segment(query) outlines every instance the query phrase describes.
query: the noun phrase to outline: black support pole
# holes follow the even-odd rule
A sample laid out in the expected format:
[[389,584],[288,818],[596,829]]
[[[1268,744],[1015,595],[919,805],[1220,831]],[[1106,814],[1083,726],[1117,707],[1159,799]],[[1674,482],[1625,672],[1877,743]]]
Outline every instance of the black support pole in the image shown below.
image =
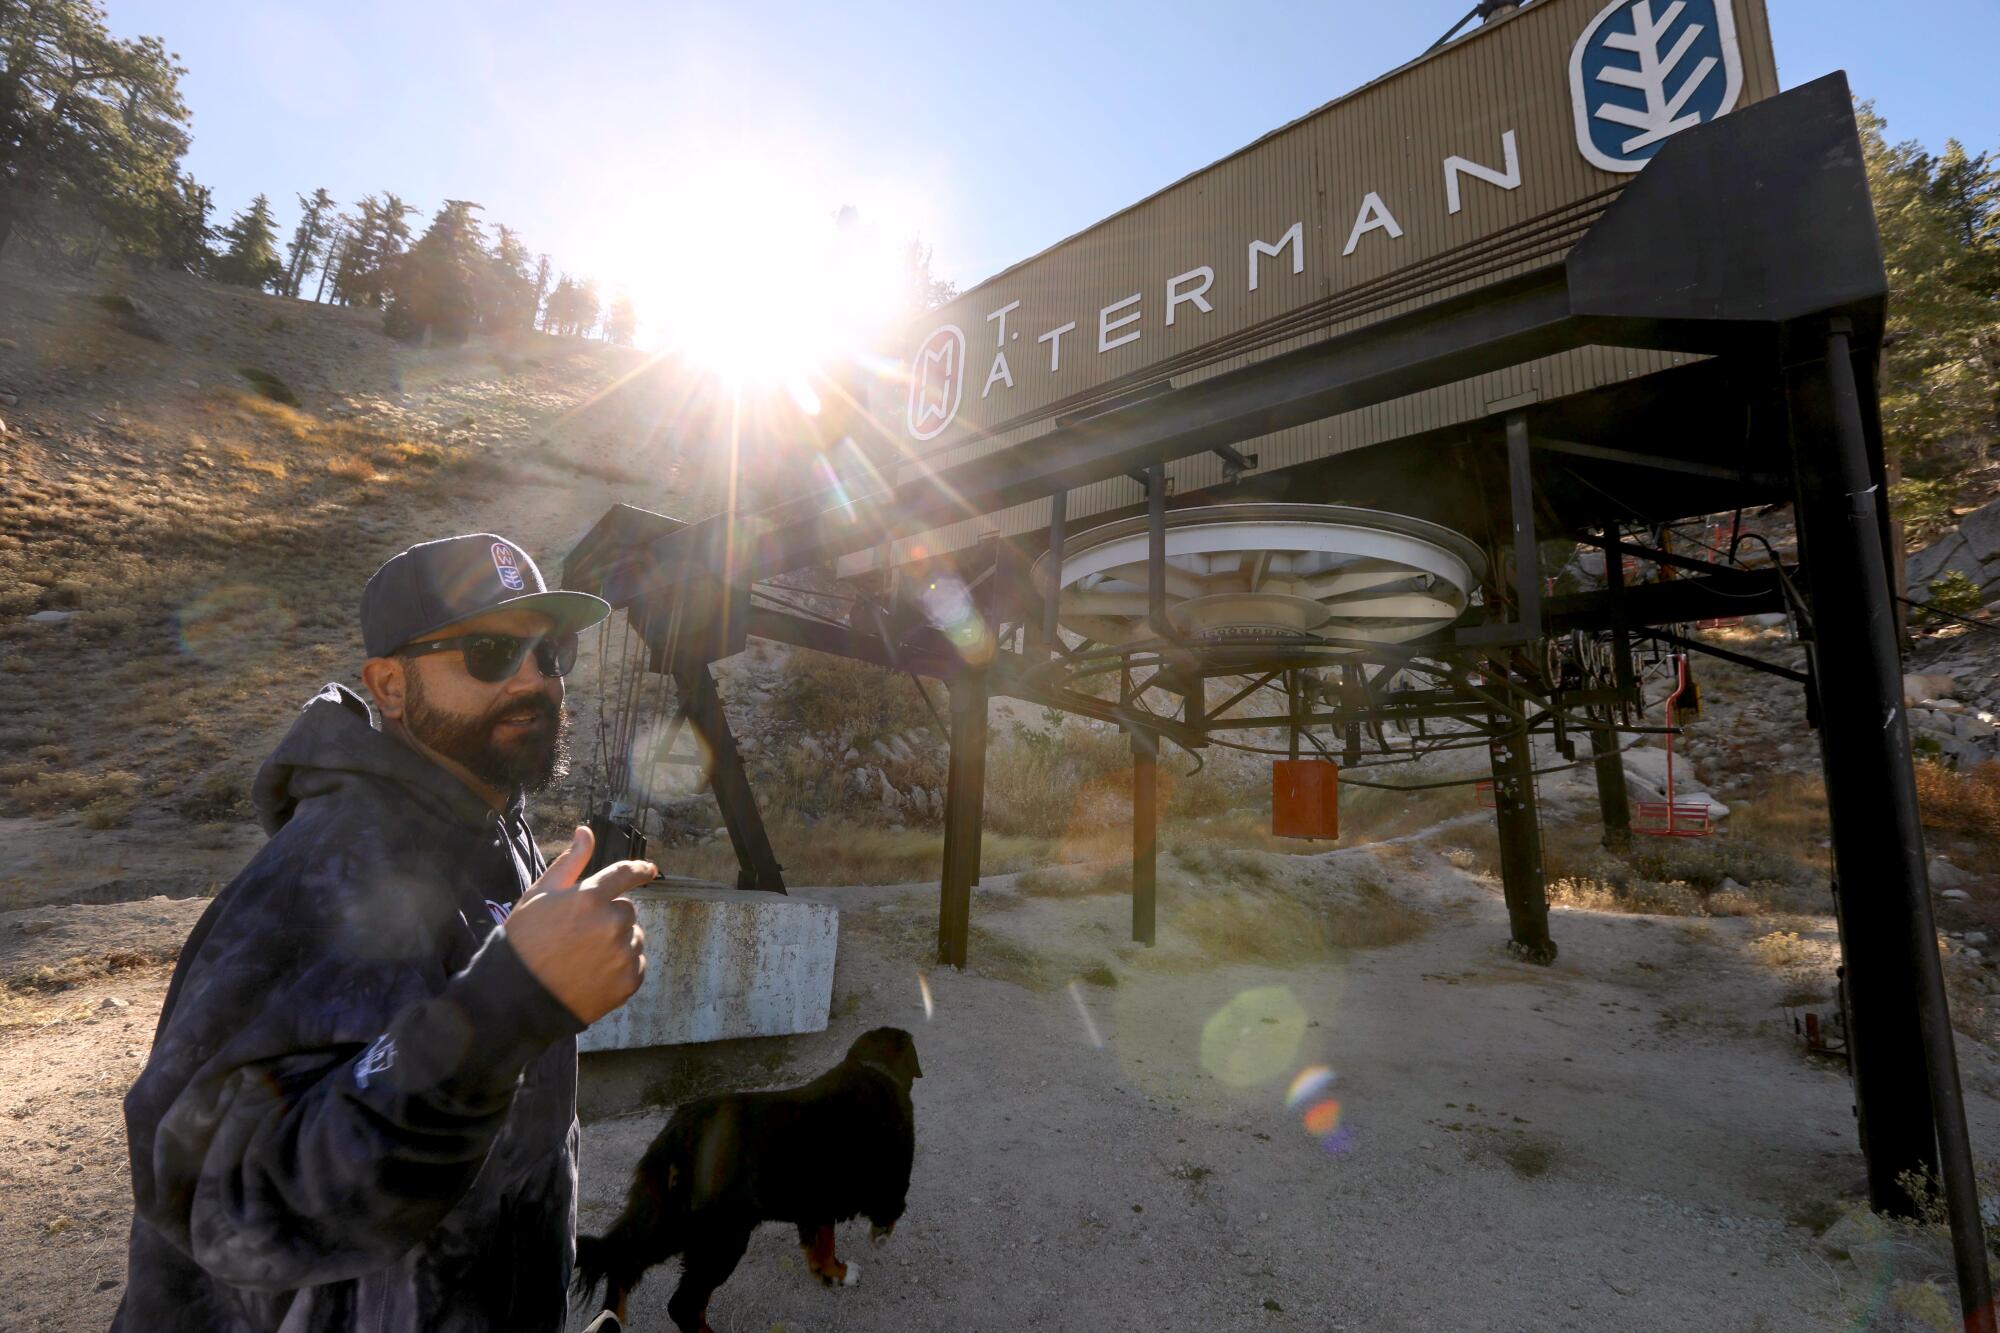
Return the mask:
[[689,723],[703,742],[706,772],[739,864],[738,889],[785,893],[781,867],[774,855],[711,672],[707,664],[686,662],[674,666],[672,673],[681,704]]
[[1148,622],[1153,632],[1163,638],[1171,636],[1166,607],[1166,540],[1165,535],[1166,493],[1165,468],[1155,464],[1146,471],[1147,486],[1149,534],[1148,555]]
[[1059,655],[1062,643],[1059,631],[1059,616],[1066,529],[1067,490],[1057,490],[1051,497],[1051,512],[1049,534],[1049,554],[1051,569],[1051,582],[1043,609],[1042,622],[1042,642],[1051,658]]
[[1149,731],[1135,729],[1130,732],[1134,769],[1132,889],[1132,939],[1149,947],[1155,943],[1158,809],[1158,737]]
[[967,959],[971,890],[979,877],[980,842],[982,837],[988,685],[984,672],[972,671],[962,675],[950,684],[951,736],[945,815],[945,834],[939,919],[938,962],[963,969]]
[[[1490,720],[1497,730],[1490,746],[1503,890],[1510,923],[1510,951],[1525,961],[1546,966],[1554,961],[1558,950],[1550,935],[1534,782],[1531,738],[1523,725],[1495,713]],[[1504,674],[1497,665],[1490,684],[1510,695]]]
[[1514,560],[1513,578],[1518,622],[1537,632],[1541,629],[1543,593],[1535,526],[1530,439],[1526,414],[1514,411],[1506,416],[1506,428]]
[[1879,512],[1881,498],[1868,461],[1868,430],[1856,381],[1847,321],[1837,319],[1826,329],[1823,358],[1795,366],[1788,372],[1801,542],[1811,594],[1813,673],[1819,697],[1850,1027],[1849,1044],[1861,1138],[1874,1208],[1908,1215],[1913,1203],[1897,1179],[1903,1172],[1941,1170],[1953,1235],[1960,1297],[1968,1328],[1993,1329],[1992,1298],[1957,1066],[1932,914],[1901,685],[1901,669]]
[[[1591,738],[1603,830],[1602,844],[1609,850],[1623,852],[1631,847],[1630,806],[1625,772],[1616,733],[1608,727],[1591,729]],[[1628,699],[1636,689],[1631,663],[1631,641],[1624,612],[1623,555],[1619,548],[1619,526],[1615,520],[1606,523],[1604,549],[1606,590],[1612,601],[1612,660],[1613,684],[1621,696]],[[1629,704],[1604,711],[1607,722],[1628,711]]]
[[1602,845],[1612,851],[1628,851],[1632,840],[1629,799],[1621,749],[1616,733],[1607,726],[1592,726],[1589,730],[1603,832]]

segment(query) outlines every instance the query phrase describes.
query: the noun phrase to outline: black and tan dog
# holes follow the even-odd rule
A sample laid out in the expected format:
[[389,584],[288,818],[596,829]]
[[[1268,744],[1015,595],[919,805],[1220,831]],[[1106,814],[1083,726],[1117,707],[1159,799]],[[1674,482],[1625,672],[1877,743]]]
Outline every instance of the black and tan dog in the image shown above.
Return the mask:
[[912,1037],[899,1028],[881,1027],[859,1036],[838,1066],[801,1088],[777,1092],[733,1093],[703,1098],[678,1108],[639,1163],[624,1212],[606,1236],[578,1238],[576,1283],[586,1298],[606,1280],[605,1308],[624,1321],[627,1297],[648,1268],[678,1254],[684,1258],[683,1274],[667,1308],[681,1333],[711,1333],[705,1312],[712,1293],[725,1282],[744,1253],[752,1231],[763,1221],[795,1223],[810,1271],[827,1285],[855,1285],[860,1267],[833,1255],[834,1225],[859,1215],[869,1217],[873,1243],[885,1241],[904,1210],[915,1146],[911,1082],[922,1075]]

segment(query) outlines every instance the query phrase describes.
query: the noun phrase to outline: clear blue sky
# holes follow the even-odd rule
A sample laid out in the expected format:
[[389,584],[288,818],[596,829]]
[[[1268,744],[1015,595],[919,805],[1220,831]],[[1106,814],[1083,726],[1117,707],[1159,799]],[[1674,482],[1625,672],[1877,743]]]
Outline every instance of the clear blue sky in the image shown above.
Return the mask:
[[[967,286],[1418,54],[1470,5],[1470,0],[1331,0],[1313,5],[1019,0],[1011,5],[607,1],[566,5],[488,0],[348,0],[339,4],[236,0],[106,0],[114,31],[159,34],[183,57],[195,136],[189,167],[214,189],[222,218],[265,190],[290,228],[295,194],[324,184],[340,201],[391,188],[429,213],[443,197],[471,197],[558,263],[616,284],[642,216],[675,207],[676,165],[701,150],[757,159],[781,150],[803,208],[857,202],[924,231],[941,274]],[[2000,149],[1993,65],[2000,52],[2000,4],[1993,0],[1769,0],[1781,77],[1787,87],[1840,67],[1888,119],[1891,137]]]

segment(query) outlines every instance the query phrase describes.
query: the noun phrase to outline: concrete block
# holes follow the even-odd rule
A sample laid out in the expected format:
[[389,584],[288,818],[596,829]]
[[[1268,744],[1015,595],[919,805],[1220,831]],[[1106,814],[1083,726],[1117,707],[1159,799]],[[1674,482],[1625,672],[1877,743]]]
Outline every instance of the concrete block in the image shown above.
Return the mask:
[[630,893],[647,940],[648,971],[640,989],[624,1006],[599,1020],[578,1038],[579,1051],[603,1051],[821,1031],[827,1026],[838,931],[838,911],[832,905],[783,895],[671,884],[650,886]]

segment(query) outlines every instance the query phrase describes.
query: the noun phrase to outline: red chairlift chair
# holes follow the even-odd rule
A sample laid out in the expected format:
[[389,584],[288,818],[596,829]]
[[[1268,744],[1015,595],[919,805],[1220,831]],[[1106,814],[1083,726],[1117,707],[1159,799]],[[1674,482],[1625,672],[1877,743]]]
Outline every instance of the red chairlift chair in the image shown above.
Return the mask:
[[1666,702],[1665,716],[1668,729],[1665,739],[1667,758],[1666,780],[1663,801],[1637,801],[1631,828],[1632,833],[1666,837],[1710,837],[1715,831],[1709,812],[1709,798],[1682,801],[1675,798],[1673,734],[1678,705],[1684,693],[1691,693],[1686,654],[1676,654],[1676,687]]

